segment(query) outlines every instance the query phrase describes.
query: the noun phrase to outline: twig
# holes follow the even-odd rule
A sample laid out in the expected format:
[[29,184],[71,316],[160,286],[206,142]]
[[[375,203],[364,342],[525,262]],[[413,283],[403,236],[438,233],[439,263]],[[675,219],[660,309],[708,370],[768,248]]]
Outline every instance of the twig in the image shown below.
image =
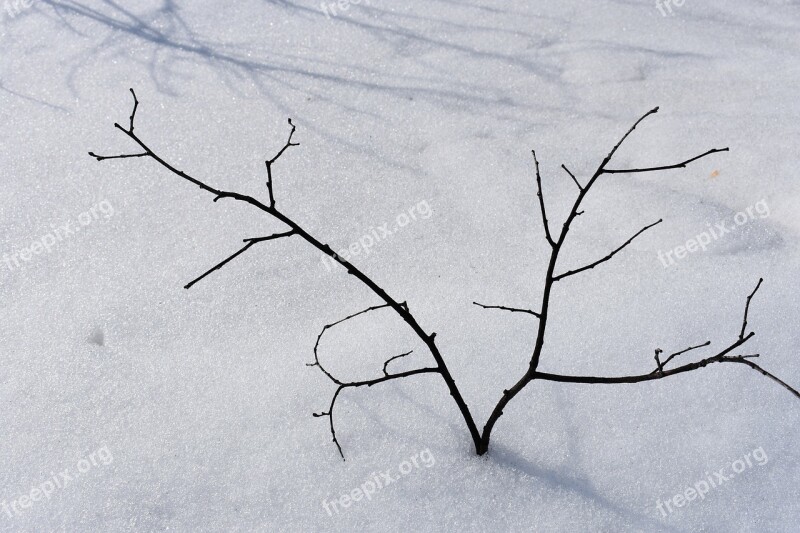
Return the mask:
[[[662,364],[658,357],[660,350],[656,350],[656,361],[658,366],[657,370],[648,374],[615,377],[573,376],[563,375],[534,371],[534,379],[540,379],[559,382],[590,384],[629,384],[655,380],[703,368],[712,363],[734,363],[743,364],[757,371],[781,385],[800,399],[800,392],[799,392],[749,359],[759,357],[759,354],[732,356],[727,355],[741,346],[754,336],[754,331],[746,335],[740,335],[736,341],[714,356],[706,358],[694,363],[690,363],[670,370],[664,370],[663,366],[674,357],[681,354],[697,348],[709,345],[710,341],[700,345],[688,348],[674,354]],[[750,301],[763,280],[760,279],[755,289],[748,299],[745,309],[749,308]],[[745,325],[747,313],[745,311]]]
[[584,190],[583,189],[583,188],[573,173],[563,164],[561,166],[564,171],[570,176],[580,191]]
[[539,165],[538,161],[536,157],[535,150],[532,150],[533,158],[535,163],[535,167],[537,186],[537,195],[541,210],[546,239],[550,243],[551,247],[555,247],[555,242],[552,237],[550,232],[548,220],[546,214],[545,202],[543,196],[543,192],[541,179]]
[[721,149],[712,149],[704,153],[676,164],[643,168],[621,169],[604,169],[604,174],[641,173],[683,168],[688,164],[711,154],[730,151],[728,147]]
[[128,154],[109,156],[101,156],[96,154],[92,152],[88,152],[89,155],[97,159],[97,161],[101,161],[111,159],[116,159],[133,158],[149,156],[150,154],[146,152],[144,153],[132,154]]
[[406,352],[392,357],[385,362],[383,366],[383,372],[385,376],[389,376],[388,371],[388,367],[389,363],[400,358],[406,357],[412,353],[413,353],[413,350]]
[[660,360],[659,356],[662,351],[662,350],[657,348],[655,351],[655,359],[657,366],[656,372],[661,375],[663,375],[663,365]]
[[313,413],[312,416],[317,417],[329,417],[329,426],[333,441],[336,446],[343,461],[346,460],[341,446],[337,438],[335,428],[333,416],[333,409],[340,393],[347,388],[356,388],[365,386],[369,387],[395,379],[400,379],[422,374],[440,373],[439,368],[422,368],[394,374],[388,375],[370,380],[343,383],[339,384],[334,394],[331,402],[327,411]]
[[388,364],[394,360],[409,355],[412,351],[392,357],[383,364],[383,377],[368,380],[356,381],[343,381],[333,375],[322,363],[319,356],[319,348],[322,338],[327,331],[347,321],[374,311],[390,307],[384,304],[370,307],[347,316],[335,322],[323,326],[313,348],[314,362],[305,365],[311,367],[318,367],[323,374],[335,384],[337,388],[332,398],[328,411],[312,414],[316,417],[328,416],[332,438],[343,460],[345,459],[341,446],[336,436],[333,418],[333,410],[340,392],[346,388],[368,387],[394,379],[399,379],[425,373],[440,373],[440,369],[432,367],[419,369],[393,374],[388,374]]
[[620,251],[627,246],[637,237],[647,230],[662,222],[664,220],[660,219],[657,221],[647,226],[646,226],[634,235],[619,247],[604,257],[590,264],[580,268],[566,272],[557,276],[553,277],[553,281],[558,281],[569,276],[574,275],[589,269],[592,269],[602,263],[609,260]]
[[763,282],[763,278],[760,278],[755,288],[752,293],[748,297],[746,303],[744,314],[743,322],[741,330],[739,337],[740,339],[744,337],[747,324],[748,314],[751,301],[753,297],[756,293]]
[[237,257],[242,254],[252,246],[258,243],[294,235],[295,231],[287,231],[289,232],[271,235],[272,236],[244,240],[247,244],[237,252],[222,261],[183,287],[188,290],[194,285],[212,273],[218,270]]
[[662,366],[666,366],[671,360],[677,356],[699,348],[708,346],[712,343],[710,341],[706,341],[705,343],[695,346],[690,347],[672,354],[664,361]]
[[272,166],[279,157],[283,154],[285,150],[291,146],[299,146],[299,143],[291,143],[292,137],[295,132],[296,128],[289,117],[288,122],[291,128],[287,142],[273,158],[265,161],[268,177],[266,185],[268,189],[270,206],[271,208],[275,208],[275,201],[273,189]]
[[128,131],[132,134],[134,130],[134,122],[139,103],[138,99],[133,89],[129,88],[134,100],[134,104],[130,118],[130,126]]
[[612,377],[580,376],[562,375],[536,371],[534,375],[536,379],[561,382],[591,384],[630,384],[656,380],[702,368],[712,363],[721,362],[740,362],[741,356],[726,356],[730,352],[736,350],[756,334],[752,333],[742,339],[738,340],[713,357],[706,358],[700,361],[683,365],[670,370],[663,369],[663,364],[661,371],[653,372],[646,374]]
[[538,317],[542,316],[540,314],[531,310],[527,309],[506,307],[506,306],[485,305],[477,302],[473,302],[474,305],[481,307],[485,309],[496,309],[514,312],[524,313],[532,315],[538,318]]

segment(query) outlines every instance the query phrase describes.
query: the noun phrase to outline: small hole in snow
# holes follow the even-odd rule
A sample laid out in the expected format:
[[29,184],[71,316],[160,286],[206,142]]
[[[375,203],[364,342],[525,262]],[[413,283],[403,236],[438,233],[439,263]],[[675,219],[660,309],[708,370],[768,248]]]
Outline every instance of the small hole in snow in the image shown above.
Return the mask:
[[92,344],[99,346],[104,346],[104,331],[100,328],[96,328],[89,337],[88,341]]

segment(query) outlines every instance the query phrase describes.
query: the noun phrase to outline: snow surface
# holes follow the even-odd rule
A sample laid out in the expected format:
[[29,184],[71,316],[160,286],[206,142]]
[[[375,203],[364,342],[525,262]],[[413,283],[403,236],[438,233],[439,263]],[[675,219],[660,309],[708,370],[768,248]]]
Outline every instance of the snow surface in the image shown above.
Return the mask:
[[[720,365],[655,383],[609,387],[535,383],[514,400],[494,430],[491,454],[476,459],[465,427],[442,382],[432,375],[345,393],[337,407],[338,434],[348,460],[340,461],[324,420],[310,415],[327,407],[334,387],[306,363],[321,326],[380,301],[339,269],[328,273],[316,252],[296,238],[260,245],[187,292],[182,286],[241,246],[241,239],[276,232],[281,226],[234,202],[211,203],[210,197],[148,160],[94,162],[86,152],[121,153],[135,148],[111,125],[128,120],[133,86],[141,99],[136,132],[178,167],[219,187],[266,197],[264,163],[284,143],[293,117],[299,143],[274,166],[279,207],[338,250],[425,200],[433,211],[352,260],[412,311],[436,339],[480,426],[503,391],[523,375],[536,333],[532,316],[477,309],[471,301],[537,308],[547,253],[536,200],[530,149],[537,149],[554,229],[577,191],[560,167],[563,162],[584,181],[620,136],[645,110],[662,106],[620,149],[614,167],[673,163],[717,146],[732,148],[680,170],[656,174],[606,176],[591,193],[560,264],[570,268],[600,258],[643,226],[661,217],[666,220],[606,264],[557,286],[541,369],[550,372],[610,375],[651,371],[655,347],[673,351],[710,339],[716,347],[737,338],[745,299],[761,275],[766,279],[752,305],[750,324],[757,334],[747,350],[762,353],[761,365],[800,386],[798,318],[800,118],[800,14],[796,0],[687,1],[663,17],[652,1],[541,1],[364,0],[328,19],[316,1],[26,1],[0,19],[0,133],[4,186],[0,209],[2,253],[14,254],[69,222],[80,230],[10,270],[3,261],[0,338],[0,505],[15,502],[65,469],[91,468],[17,513],[0,510],[0,531],[795,531],[800,523],[800,404],[788,392],[744,367]],[[395,369],[430,364],[429,357],[399,320],[385,312],[350,323],[323,340],[322,356],[345,376],[374,377],[387,357],[414,349]],[[666,269],[656,256],[763,200],[770,211]],[[656,506],[760,447],[769,459],[663,517]],[[323,506],[425,450],[434,460],[330,517]]]

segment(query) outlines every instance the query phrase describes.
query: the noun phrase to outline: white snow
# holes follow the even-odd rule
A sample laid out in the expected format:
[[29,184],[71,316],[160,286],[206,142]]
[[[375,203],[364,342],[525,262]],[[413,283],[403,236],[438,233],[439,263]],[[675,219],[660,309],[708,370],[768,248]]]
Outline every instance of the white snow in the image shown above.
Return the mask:
[[[679,170],[653,174],[605,176],[589,196],[560,264],[569,269],[598,259],[658,217],[665,220],[604,265],[560,283],[555,292],[541,370],[570,374],[614,375],[652,371],[654,348],[674,351],[709,340],[718,348],[737,338],[746,297],[762,275],[766,280],[751,306],[749,351],[761,353],[760,365],[800,387],[798,318],[800,118],[800,14],[797,2],[785,0],[686,1],[663,17],[653,2],[365,0],[327,18],[315,0],[89,2],[73,0],[8,1],[0,22],[0,132],[4,185],[0,209],[0,306],[0,505],[16,502],[17,512],[0,509],[1,531],[796,531],[800,518],[800,404],[789,392],[740,365],[718,365],[654,383],[607,387],[535,382],[511,403],[494,430],[491,454],[477,459],[466,428],[440,378],[425,376],[344,393],[336,410],[337,434],[348,460],[340,461],[325,419],[310,414],[327,408],[334,388],[309,362],[321,326],[381,301],[340,270],[328,273],[314,250],[295,237],[258,245],[190,290],[181,287],[242,246],[240,240],[280,231],[281,225],[234,201],[218,201],[144,158],[96,163],[87,153],[115,154],[137,150],[112,123],[127,124],[133,87],[141,99],[135,131],[175,166],[220,188],[266,198],[264,161],[284,145],[291,116],[300,146],[289,149],[274,167],[278,206],[337,250],[425,200],[433,211],[353,261],[398,300],[405,301],[437,342],[480,427],[499,398],[525,371],[536,333],[534,317],[478,309],[471,302],[537,308],[548,254],[540,219],[530,149],[538,152],[552,227],[559,228],[577,189],[560,167],[563,162],[584,181],[636,118],[658,104],[662,110],[636,130],[614,159],[613,168],[674,163],[718,146],[731,148]],[[321,356],[346,377],[378,377],[385,358],[414,349],[395,369],[432,364],[429,355],[400,320],[383,310],[326,335]],[[666,269],[657,257],[763,199],[770,211]],[[664,517],[657,505],[760,447],[769,459]],[[436,459],[331,517],[322,506],[423,451]],[[23,509],[18,500],[67,468],[74,474],[104,447],[113,455]],[[78,230],[27,261],[8,259],[69,222]],[[105,201],[114,213],[82,226],[80,215]]]

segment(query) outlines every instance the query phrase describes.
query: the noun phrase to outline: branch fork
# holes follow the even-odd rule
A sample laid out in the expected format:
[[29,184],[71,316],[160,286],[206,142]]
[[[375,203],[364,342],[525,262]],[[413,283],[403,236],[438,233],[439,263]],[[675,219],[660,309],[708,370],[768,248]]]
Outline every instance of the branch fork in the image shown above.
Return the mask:
[[[347,273],[371,291],[382,303],[369,307],[323,327],[314,346],[314,361],[306,366],[318,368],[336,387],[327,410],[313,413],[313,417],[328,417],[331,438],[343,460],[344,456],[334,425],[334,409],[338,398],[345,389],[367,387],[424,374],[437,374],[443,381],[466,425],[478,455],[488,452],[492,430],[510,401],[534,380],[581,384],[623,384],[658,380],[702,368],[715,363],[734,363],[747,366],[780,385],[800,399],[800,392],[752,361],[760,354],[733,355],[756,334],[747,330],[750,305],[762,283],[761,278],[746,300],[742,325],[737,339],[712,356],[671,368],[666,368],[676,357],[711,345],[709,341],[674,352],[662,360],[663,350],[655,349],[656,370],[643,374],[611,377],[566,375],[539,371],[539,366],[544,345],[551,293],[555,283],[595,268],[612,259],[646,231],[661,223],[662,219],[645,226],[625,242],[602,258],[584,266],[556,274],[559,256],[576,217],[583,215],[582,202],[602,175],[643,173],[682,168],[695,161],[725,151],[729,148],[713,149],[675,164],[612,169],[608,165],[621,145],[645,119],[659,111],[655,107],[637,120],[605,157],[590,178],[583,185],[565,165],[560,166],[578,188],[578,194],[557,238],[551,234],[543,190],[542,178],[536,153],[532,150],[538,199],[546,241],[550,247],[550,256],[539,311],[525,308],[473,303],[480,308],[526,314],[537,318],[535,343],[528,368],[513,386],[505,389],[480,431],[435,342],[436,333],[426,331],[411,312],[407,303],[395,300],[371,278],[355,266],[335,253],[330,246],[320,241],[295,221],[276,207],[272,167],[289,148],[300,145],[292,140],[297,126],[289,119],[290,131],[286,142],[273,158],[266,160],[268,199],[265,203],[251,196],[218,189],[179,170],[156,153],[135,133],[135,121],[139,103],[136,93],[130,89],[134,101],[127,129],[116,122],[115,127],[132,140],[139,150],[117,155],[100,155],[88,152],[97,161],[138,158],[150,158],[175,175],[213,196],[213,202],[230,199],[248,204],[286,226],[284,231],[266,236],[243,239],[244,246],[187,284],[184,288],[189,289],[257,244],[290,237],[297,237],[344,267]],[[381,376],[364,380],[344,380],[331,373],[321,361],[319,353],[320,342],[327,331],[345,322],[378,310],[392,310],[425,345],[435,364],[399,372],[390,372],[389,364],[410,355],[411,351],[390,357],[383,363]]]

